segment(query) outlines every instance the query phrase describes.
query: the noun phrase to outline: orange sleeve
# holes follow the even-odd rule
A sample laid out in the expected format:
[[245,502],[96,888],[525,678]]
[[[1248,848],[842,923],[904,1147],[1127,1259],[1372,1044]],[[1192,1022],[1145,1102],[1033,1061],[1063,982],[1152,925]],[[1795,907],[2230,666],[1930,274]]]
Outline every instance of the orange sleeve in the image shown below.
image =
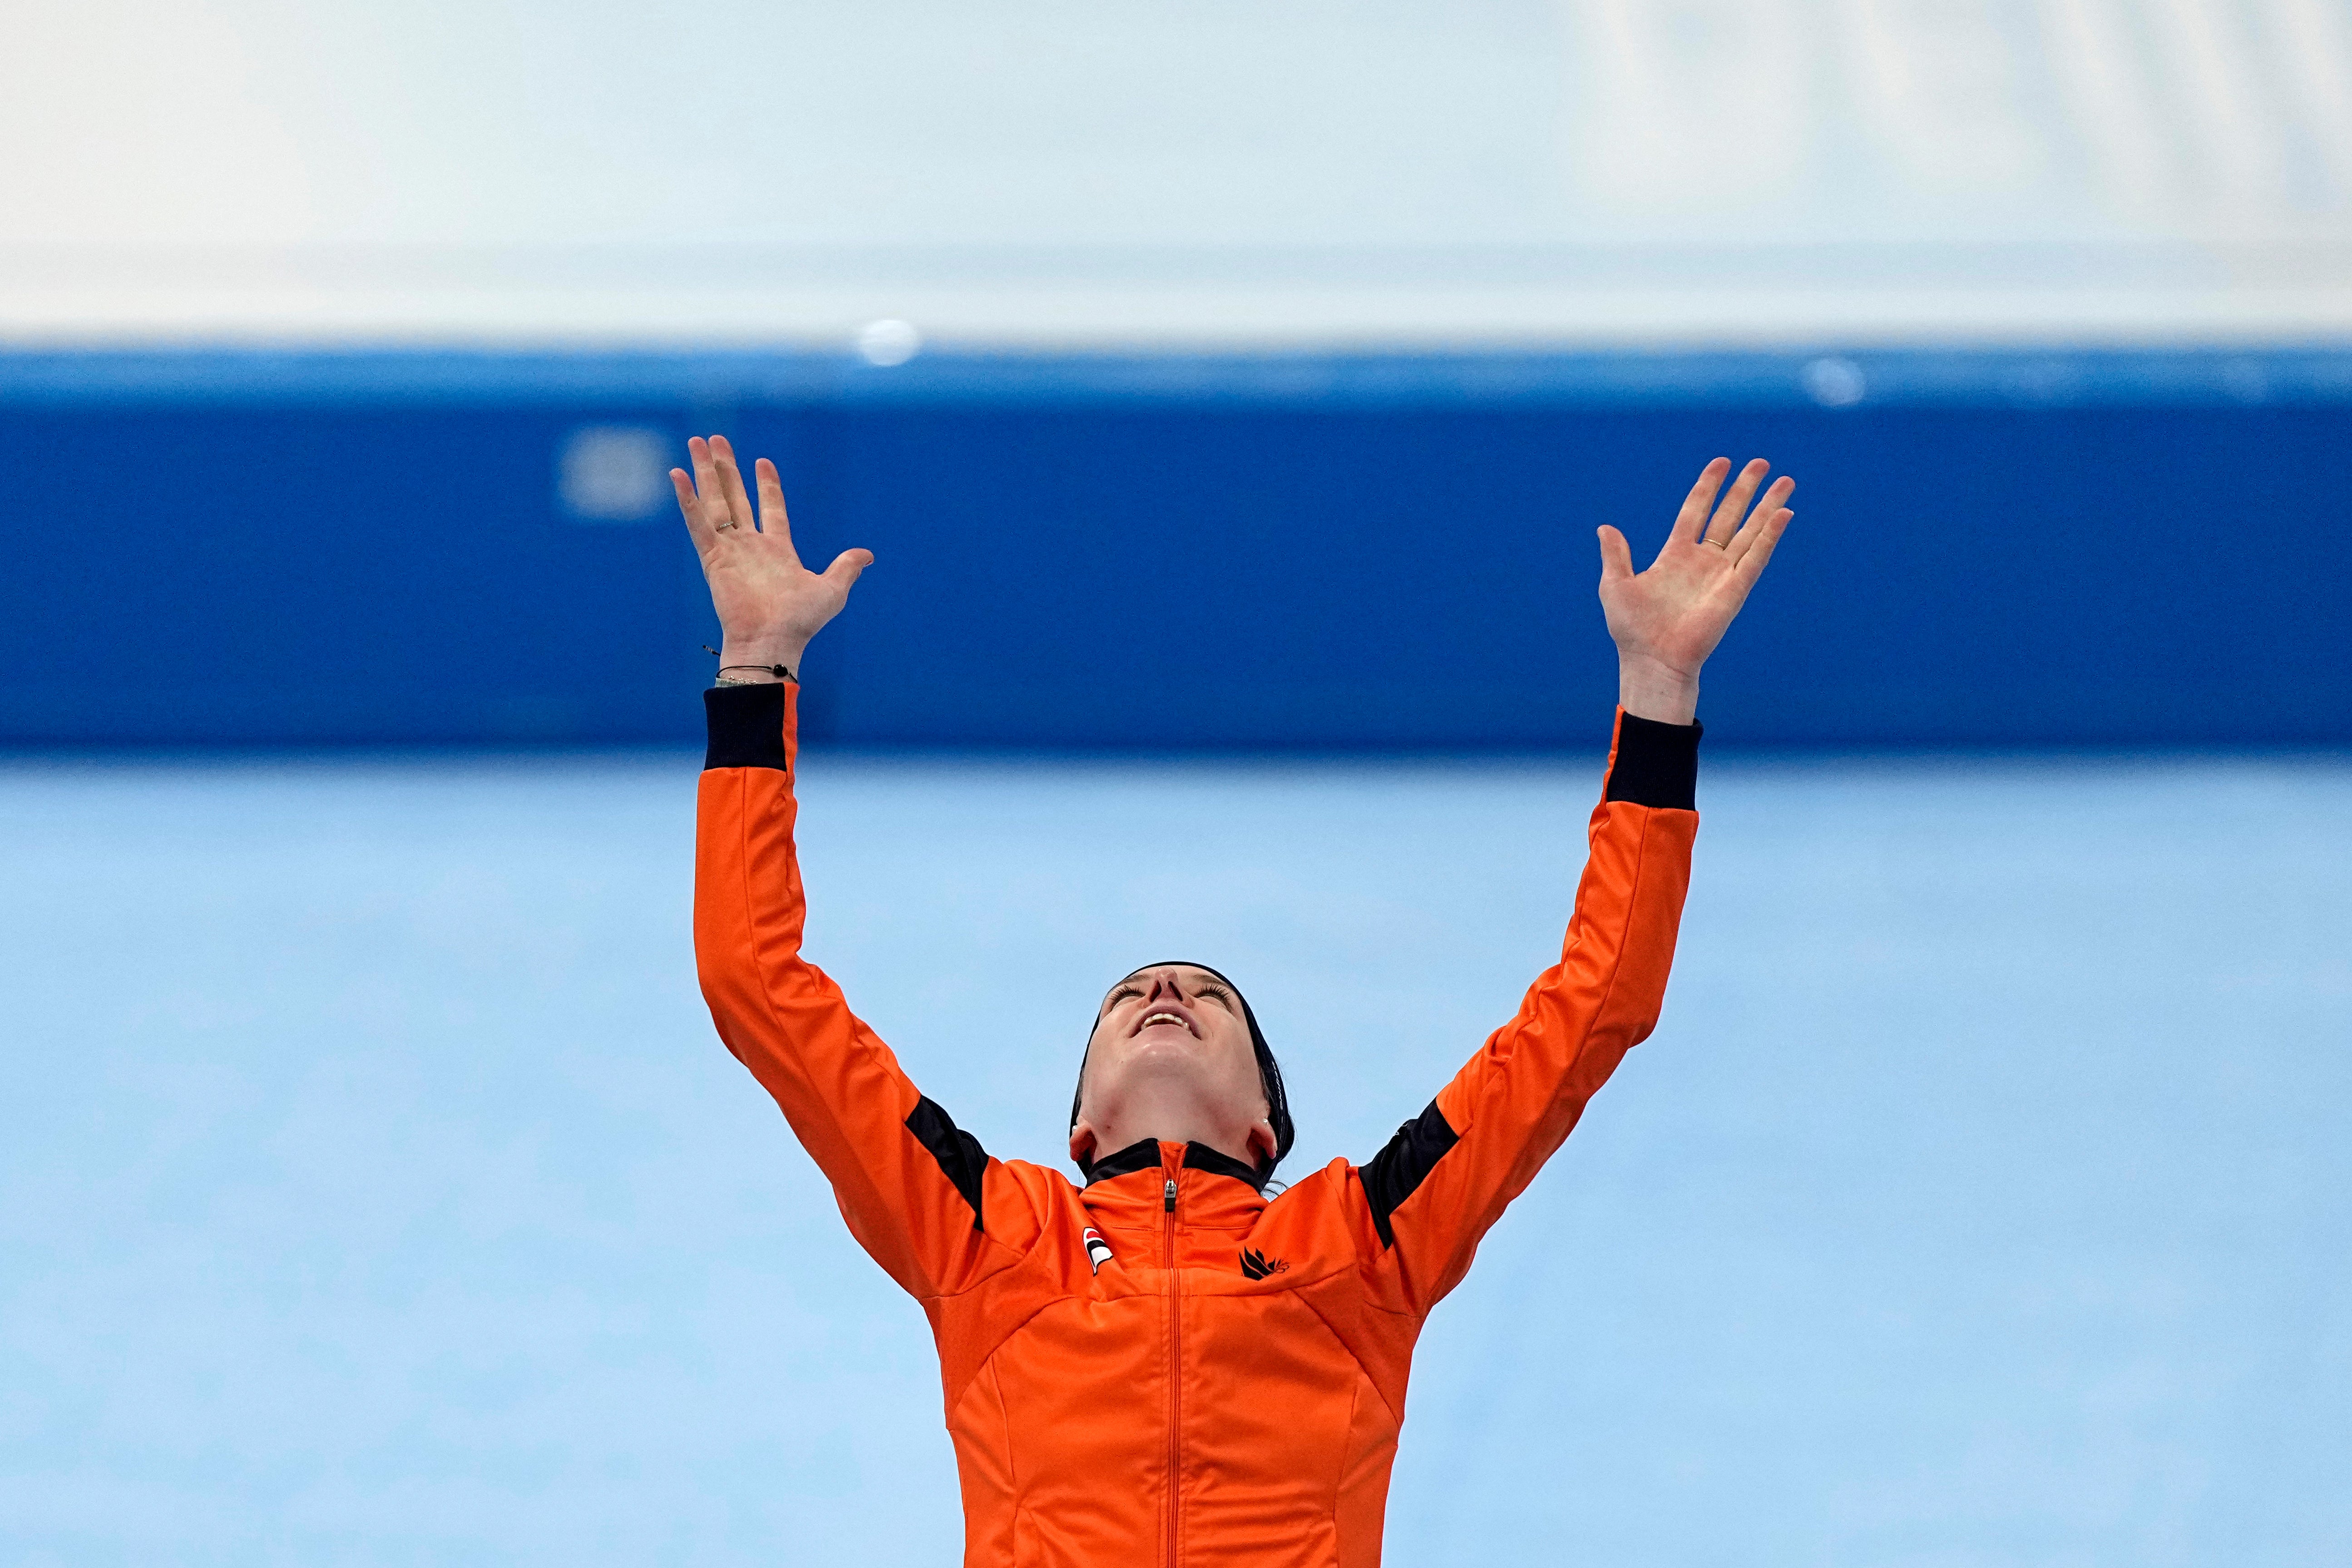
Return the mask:
[[1697,820],[1693,799],[1698,727],[1655,724],[1621,712],[1602,800],[1590,818],[1590,851],[1559,963],[1535,979],[1514,1018],[1495,1032],[1429,1106],[1356,1175],[1381,1249],[1372,1267],[1394,1272],[1393,1287],[1409,1310],[1424,1314],[1461,1280],[1482,1237],[1570,1133],[1588,1102],[1630,1048],[1651,1034],[1661,1011],[1686,888]]
[[794,844],[797,687],[787,683],[717,688],[706,694],[711,744],[698,790],[694,932],[699,981],[720,1037],[777,1101],[800,1142],[824,1171],[855,1237],[903,1288],[923,1300],[955,1294],[1015,1259],[1036,1226],[1018,1184],[908,1079],[887,1047],[850,1010],[837,984],[801,954],[805,905]]

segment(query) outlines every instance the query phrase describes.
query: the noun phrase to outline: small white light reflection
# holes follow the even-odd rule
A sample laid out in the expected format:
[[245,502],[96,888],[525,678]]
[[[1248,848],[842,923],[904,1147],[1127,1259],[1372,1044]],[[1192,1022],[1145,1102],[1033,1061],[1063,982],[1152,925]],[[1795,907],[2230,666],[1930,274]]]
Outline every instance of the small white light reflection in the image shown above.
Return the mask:
[[635,522],[656,516],[675,499],[667,477],[674,442],[662,431],[636,426],[585,426],[571,431],[560,448],[557,468],[559,496],[565,510],[575,520],[593,522]]
[[1849,359],[1836,356],[1826,356],[1811,361],[1801,371],[1801,381],[1805,390],[1819,405],[1830,407],[1847,407],[1860,403],[1867,392],[1866,379],[1860,366]]
[[900,365],[912,359],[920,351],[922,340],[919,330],[909,322],[897,319],[883,319],[870,322],[860,331],[857,342],[860,353],[872,364],[885,367]]

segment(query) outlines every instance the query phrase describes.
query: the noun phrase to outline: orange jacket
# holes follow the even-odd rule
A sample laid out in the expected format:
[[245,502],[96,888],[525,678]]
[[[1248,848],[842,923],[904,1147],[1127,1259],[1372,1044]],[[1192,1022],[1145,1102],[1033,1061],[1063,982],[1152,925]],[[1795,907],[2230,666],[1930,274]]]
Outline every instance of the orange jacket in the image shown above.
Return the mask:
[[695,934],[700,981],[721,1037],[768,1089],[831,1183],[856,1238],[922,1305],[935,1336],[967,1520],[967,1565],[1357,1567],[1379,1563],[1386,1492],[1416,1338],[1429,1311],[1465,1275],[1480,1238],[1563,1140],[1590,1097],[1657,1019],[1673,952],[1697,818],[1689,806],[1697,731],[1622,717],[1561,960],[1422,1113],[1366,1165],[1336,1160],[1268,1201],[1245,1165],[1202,1146],[1145,1143],[1105,1156],[1084,1189],[1055,1170],[991,1156],[915,1086],[826,975],[801,956],[804,903],[793,843],[794,688],[762,684],[710,691],[711,752],[699,788]]

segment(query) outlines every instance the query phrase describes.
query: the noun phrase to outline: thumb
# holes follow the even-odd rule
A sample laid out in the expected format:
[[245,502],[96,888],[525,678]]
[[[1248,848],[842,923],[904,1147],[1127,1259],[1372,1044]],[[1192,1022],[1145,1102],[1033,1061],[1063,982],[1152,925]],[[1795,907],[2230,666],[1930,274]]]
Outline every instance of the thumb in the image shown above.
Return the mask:
[[1628,542],[1620,531],[1610,525],[1601,525],[1597,531],[1602,563],[1602,583],[1629,580],[1634,575]]
[[838,555],[823,574],[825,580],[837,585],[845,594],[854,585],[865,568],[872,563],[876,558],[870,552],[863,549],[852,549]]

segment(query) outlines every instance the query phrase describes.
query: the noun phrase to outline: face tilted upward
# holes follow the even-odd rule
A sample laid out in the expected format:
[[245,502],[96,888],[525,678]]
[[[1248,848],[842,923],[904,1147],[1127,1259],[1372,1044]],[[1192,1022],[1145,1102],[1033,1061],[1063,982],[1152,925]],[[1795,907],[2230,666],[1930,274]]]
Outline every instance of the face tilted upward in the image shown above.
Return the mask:
[[[1140,970],[1115,985],[1104,999],[1089,1043],[1080,1099],[1082,1121],[1097,1134],[1096,1153],[1108,1153],[1120,1144],[1102,1142],[1102,1134],[1163,1137],[1193,1136],[1202,1127],[1234,1131],[1213,1140],[1219,1143],[1265,1123],[1268,1100],[1241,1001],[1221,979],[1197,967],[1171,963]],[[1137,1123],[1167,1117],[1170,1129]]]

